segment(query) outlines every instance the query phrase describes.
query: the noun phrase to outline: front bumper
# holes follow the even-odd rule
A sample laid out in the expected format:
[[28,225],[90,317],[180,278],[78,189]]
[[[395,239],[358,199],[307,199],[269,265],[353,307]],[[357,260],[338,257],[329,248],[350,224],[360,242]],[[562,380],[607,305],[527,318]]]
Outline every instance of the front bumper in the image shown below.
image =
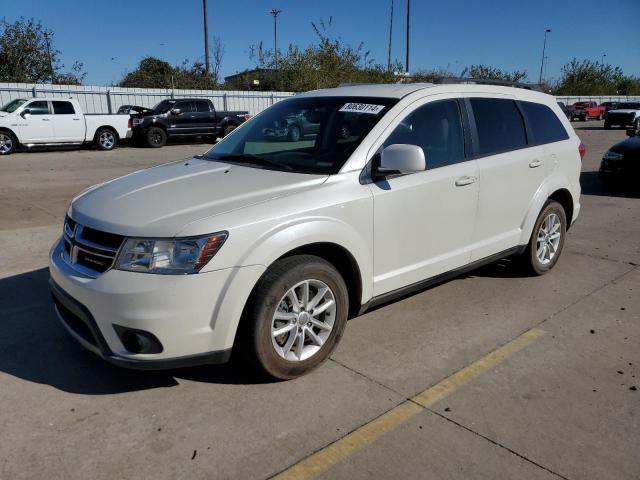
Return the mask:
[[[86,348],[112,363],[131,368],[154,369],[166,369],[206,363],[220,363],[228,360],[244,305],[253,286],[264,270],[261,266],[232,268],[191,275],[160,275],[108,270],[96,278],[85,277],[63,260],[61,242],[57,241],[51,251],[50,260],[51,290],[59,317],[74,338]],[[159,353],[133,353],[125,347],[117,329],[123,328],[148,332],[163,346]]]

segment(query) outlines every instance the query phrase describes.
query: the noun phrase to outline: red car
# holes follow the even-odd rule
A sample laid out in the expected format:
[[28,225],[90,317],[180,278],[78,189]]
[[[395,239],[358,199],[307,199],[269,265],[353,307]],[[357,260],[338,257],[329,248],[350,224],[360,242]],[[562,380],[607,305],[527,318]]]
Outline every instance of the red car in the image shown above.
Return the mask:
[[582,102],[577,102],[572,105],[577,109],[586,111],[586,119],[593,118],[600,120],[604,118],[606,111],[606,107],[602,105],[598,105],[596,101],[586,101]]

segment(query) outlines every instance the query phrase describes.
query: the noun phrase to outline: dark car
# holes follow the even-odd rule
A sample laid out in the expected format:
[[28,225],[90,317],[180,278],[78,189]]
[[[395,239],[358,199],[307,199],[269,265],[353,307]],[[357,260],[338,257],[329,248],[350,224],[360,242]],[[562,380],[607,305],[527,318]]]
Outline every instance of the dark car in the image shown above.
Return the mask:
[[618,126],[624,128],[630,126],[636,130],[640,129],[640,102],[619,102],[616,108],[609,111],[605,119],[604,128],[609,129],[613,126]]
[[143,113],[147,113],[152,111],[152,109],[135,105],[121,105],[116,113],[121,114],[126,114]]
[[224,137],[248,119],[251,115],[246,111],[217,111],[210,100],[206,99],[166,99],[157,104],[151,111],[132,115],[134,140],[141,140],[151,147],[162,147],[170,137],[191,137],[200,136],[213,143],[218,137]]
[[630,129],[626,131],[629,138],[612,146],[604,155],[602,159],[599,171],[599,176],[604,183],[614,179],[621,179],[640,178],[640,132],[634,129]]
[[578,109],[572,105],[567,105],[563,102],[557,102],[560,107],[569,121],[578,120],[582,121],[586,121],[587,117],[587,112],[584,110]]

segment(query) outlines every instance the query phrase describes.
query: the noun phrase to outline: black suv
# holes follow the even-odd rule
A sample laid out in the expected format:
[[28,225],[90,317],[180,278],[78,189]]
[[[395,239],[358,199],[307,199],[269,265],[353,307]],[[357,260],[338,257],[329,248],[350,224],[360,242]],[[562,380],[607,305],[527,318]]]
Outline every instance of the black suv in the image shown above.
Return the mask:
[[209,141],[214,142],[216,138],[225,136],[251,116],[245,111],[217,111],[211,101],[207,99],[166,99],[157,104],[152,110],[132,115],[133,133],[134,140],[143,140],[148,146],[157,148],[165,145],[169,137],[200,136]]

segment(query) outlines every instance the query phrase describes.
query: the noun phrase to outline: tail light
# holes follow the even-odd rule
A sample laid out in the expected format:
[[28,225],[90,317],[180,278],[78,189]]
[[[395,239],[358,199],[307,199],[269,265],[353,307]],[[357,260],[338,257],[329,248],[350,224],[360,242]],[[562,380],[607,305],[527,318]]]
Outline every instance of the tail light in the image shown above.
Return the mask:
[[132,121],[131,117],[129,117],[128,122],[128,127],[126,128],[131,129],[132,127]]
[[583,159],[586,153],[586,148],[582,142],[581,142],[578,148],[579,153],[581,160]]

